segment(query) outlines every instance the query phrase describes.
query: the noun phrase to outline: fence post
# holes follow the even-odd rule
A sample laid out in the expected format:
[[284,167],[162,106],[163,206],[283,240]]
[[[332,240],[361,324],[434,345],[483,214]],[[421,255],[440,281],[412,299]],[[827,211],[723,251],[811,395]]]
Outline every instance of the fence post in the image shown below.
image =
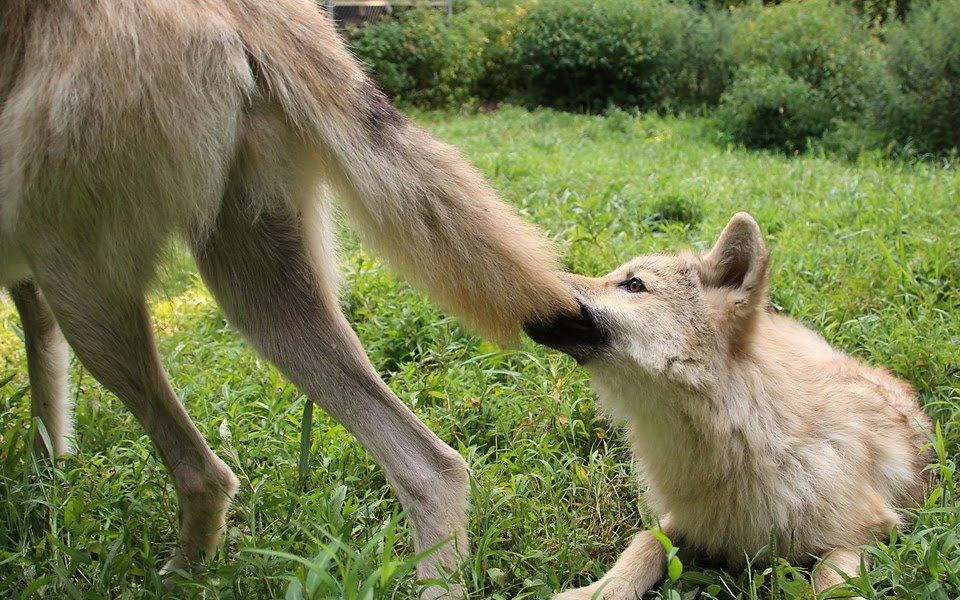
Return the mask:
[[326,4],[328,15],[331,20],[335,20],[335,0],[326,0]]

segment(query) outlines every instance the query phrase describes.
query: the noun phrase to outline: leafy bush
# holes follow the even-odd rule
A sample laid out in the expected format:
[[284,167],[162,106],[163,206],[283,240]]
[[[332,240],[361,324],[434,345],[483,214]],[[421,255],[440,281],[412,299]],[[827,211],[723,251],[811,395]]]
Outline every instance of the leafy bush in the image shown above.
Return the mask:
[[793,78],[783,71],[766,66],[754,66],[741,69],[729,91],[724,94],[721,113],[722,126],[733,138],[748,147],[779,149],[793,151],[804,149],[808,140],[822,136],[830,127],[833,114],[831,104],[821,93],[805,80]]
[[887,154],[885,146],[889,145],[884,136],[867,118],[854,121],[837,120],[833,122],[829,131],[824,134],[819,140],[814,140],[809,149],[823,156],[854,161],[869,155],[880,156]]
[[466,10],[454,16],[454,26],[471,28],[480,33],[486,41],[480,55],[480,72],[474,87],[474,94],[481,100],[496,101],[516,96],[521,83],[521,69],[515,38],[523,24],[531,2],[522,1],[502,2],[486,3]]
[[687,225],[698,225],[704,218],[704,208],[698,200],[675,194],[660,198],[653,205],[654,214],[650,220],[654,225],[654,229],[659,229],[658,225],[670,223],[677,223]]
[[[880,24],[890,17],[902,19],[910,9],[911,0],[836,0],[839,2],[848,3],[871,22]],[[756,0],[690,0],[691,3],[702,8],[734,8],[757,3]],[[761,5],[774,5],[779,4],[781,0],[762,0]]]
[[908,12],[911,4],[911,0],[853,0],[852,5],[867,18],[871,22],[879,24],[887,21],[892,18],[896,18],[903,19]]
[[729,10],[717,10],[708,7],[699,14],[699,18],[691,29],[688,39],[691,50],[688,54],[688,66],[695,74],[695,83],[686,97],[686,103],[716,106],[720,101],[722,94],[732,82],[737,66],[732,57],[726,50],[731,44],[736,32],[736,25],[740,14]]
[[937,0],[914,8],[904,23],[891,23],[885,55],[887,77],[884,92],[877,97],[876,114],[882,128],[901,141],[909,141],[914,148],[926,152],[938,152],[960,147],[960,0]]
[[870,73],[874,56],[871,40],[865,25],[850,6],[838,4],[829,0],[810,0],[802,2],[789,2],[775,6],[744,9],[745,18],[739,20],[730,39],[729,51],[730,61],[741,66],[753,66],[764,65],[784,73],[794,80],[805,82],[824,97],[836,117],[852,118],[862,111],[869,95]]
[[[669,110],[697,108],[721,104],[722,127],[735,139],[748,146],[800,150],[819,137],[818,148],[853,155],[869,147],[883,146],[891,137],[927,153],[960,147],[960,15],[960,0],[942,0],[916,5],[904,23],[891,19],[880,29],[882,18],[906,11],[907,0],[787,0],[784,4],[764,5],[725,0],[721,10],[713,0],[605,0],[463,0],[449,21],[442,11],[415,9],[351,33],[351,46],[393,100],[428,108],[455,107],[479,101],[507,101],[564,109],[600,111],[610,107]],[[888,41],[885,48],[869,33],[868,19]]]
[[350,45],[353,52],[369,69],[385,93],[393,99],[426,107],[439,107],[467,103],[473,96],[477,83],[483,76],[483,57],[488,41],[483,31],[459,13],[448,26],[446,17],[441,11],[426,9],[404,11],[395,18],[352,31]]
[[526,101],[531,104],[573,109],[599,110],[608,105],[633,106],[645,109],[702,101],[710,94],[718,95],[719,87],[705,80],[724,70],[712,66],[706,69],[703,58],[717,58],[721,53],[712,50],[720,46],[711,36],[713,32],[701,14],[689,5],[658,0],[608,0],[602,4],[585,0],[545,0],[530,9],[515,40],[519,62],[524,71]]

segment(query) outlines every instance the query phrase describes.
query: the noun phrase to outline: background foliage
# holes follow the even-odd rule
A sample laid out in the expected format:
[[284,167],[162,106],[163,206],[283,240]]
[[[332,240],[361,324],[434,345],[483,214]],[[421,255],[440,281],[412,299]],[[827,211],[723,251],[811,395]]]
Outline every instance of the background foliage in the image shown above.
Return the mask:
[[633,0],[611,0],[601,3],[584,0],[569,0],[562,3],[542,3],[534,5],[528,13],[514,40],[518,50],[518,68],[524,73],[522,99],[529,105],[546,105],[569,109],[600,110],[610,105],[638,107],[643,110],[665,108],[671,105],[693,105],[702,100],[708,85],[701,85],[702,72],[699,57],[717,46],[700,14],[688,5],[660,0],[637,2]]
[[375,26],[358,30],[352,38],[353,51],[375,72],[379,83],[386,93],[397,101],[429,107],[448,106],[467,103],[475,96],[479,80],[485,75],[483,55],[489,42],[487,28],[479,26],[489,23],[491,28],[496,20],[477,19],[472,12],[469,17],[458,16],[456,25],[448,26],[445,15],[437,10],[419,9],[400,13],[396,19],[386,20]]
[[816,139],[842,119],[855,119],[862,113],[869,95],[867,87],[874,79],[870,72],[876,63],[872,53],[872,43],[865,24],[850,7],[830,0],[810,0],[802,3],[792,2],[761,8],[748,8],[739,13],[725,50],[740,69],[729,93],[724,96],[725,114],[735,138],[747,144],[794,150],[803,149],[806,139]]
[[875,111],[882,129],[888,131],[896,138],[910,143],[923,152],[936,152],[943,149],[960,147],[960,0],[938,0],[909,14],[905,22],[892,22],[886,32],[887,40],[884,50],[884,63],[887,68],[886,90],[877,96]]
[[598,113],[612,106],[646,111],[700,113],[715,111],[721,128],[735,142],[792,152],[810,147],[851,149],[856,144],[895,152],[949,154],[960,145],[959,105],[960,89],[960,0],[870,0],[851,2],[831,0],[790,0],[780,3],[647,0],[609,0],[600,3],[583,0],[471,0],[448,22],[436,11],[418,11],[349,32],[353,48],[392,98],[425,107],[454,109],[503,102]]
[[822,91],[816,88],[803,78],[795,78],[783,71],[762,63],[756,66],[742,66],[732,85],[723,97],[720,123],[727,133],[748,147],[761,148],[781,148],[787,150],[804,150],[808,140],[821,137],[831,126],[835,113],[835,108]]

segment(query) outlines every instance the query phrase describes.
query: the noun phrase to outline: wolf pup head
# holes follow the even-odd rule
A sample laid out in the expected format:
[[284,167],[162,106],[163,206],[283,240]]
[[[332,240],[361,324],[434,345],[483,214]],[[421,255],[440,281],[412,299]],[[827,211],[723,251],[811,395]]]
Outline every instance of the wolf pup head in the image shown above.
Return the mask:
[[526,331],[535,341],[569,354],[591,371],[614,371],[629,376],[622,384],[637,383],[638,378],[700,387],[712,380],[731,355],[743,351],[749,340],[755,315],[766,306],[768,280],[768,255],[758,224],[749,214],[741,212],[734,215],[712,248],[702,253],[685,252],[677,255],[653,254],[637,257],[602,277],[592,278],[569,274],[564,276],[580,302],[580,315],[527,324]]

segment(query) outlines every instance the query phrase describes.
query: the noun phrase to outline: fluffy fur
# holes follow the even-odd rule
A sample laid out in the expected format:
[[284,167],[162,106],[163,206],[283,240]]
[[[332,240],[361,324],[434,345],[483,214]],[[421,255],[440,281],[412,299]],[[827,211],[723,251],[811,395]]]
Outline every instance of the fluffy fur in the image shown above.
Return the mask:
[[314,1],[306,0],[9,0],[0,4],[0,285],[12,286],[25,320],[34,407],[50,433],[55,454],[67,450],[69,429],[64,382],[63,337],[89,370],[124,401],[146,427],[171,473],[182,505],[181,548],[175,567],[201,559],[215,548],[237,479],[209,449],[173,393],[155,351],[143,296],[159,250],[171,235],[181,235],[191,244],[201,271],[228,316],[259,351],[278,365],[298,386],[345,424],[378,459],[411,515],[416,547],[422,550],[452,536],[458,539],[421,566],[423,576],[435,576],[464,553],[467,480],[464,460],[427,430],[380,381],[338,308],[331,199],[339,202],[364,239],[398,270],[479,331],[503,341],[512,338],[523,323],[577,308],[569,290],[554,273],[557,262],[552,246],[535,228],[525,223],[453,149],[425,133],[396,110],[362,72]]
[[[677,544],[705,561],[739,569],[776,535],[778,552],[796,564],[810,564],[819,556],[826,560],[815,572],[815,588],[821,590],[859,573],[861,554],[858,547],[885,536],[902,522],[896,508],[914,506],[924,498],[925,432],[930,425],[911,386],[881,368],[870,367],[830,347],[818,334],[768,308],[768,255],[756,222],[746,213],[735,214],[713,248],[703,254],[649,255],[634,259],[604,277],[594,279],[572,275],[568,278],[583,307],[581,317],[529,328],[534,338],[572,354],[584,363],[601,404],[627,431],[633,454],[645,482],[647,500],[660,517],[663,528]],[[653,585],[663,574],[663,547],[648,533],[641,533],[605,578],[590,587],[564,592],[562,599],[588,598],[607,582],[602,598],[633,598]]]
[[[241,179],[252,188],[256,210],[327,210],[314,193],[320,180],[330,188],[364,238],[397,269],[478,330],[500,340],[510,339],[525,321],[570,308],[572,300],[552,272],[558,264],[552,247],[535,228],[521,220],[455,149],[434,139],[400,114],[363,73],[315,3],[305,0],[122,1],[116,0],[45,2],[10,0],[0,14],[4,42],[0,46],[0,146],[2,150],[0,212],[0,269],[9,283],[19,274],[31,236],[59,228],[84,231],[87,246],[95,234],[111,238],[96,241],[104,266],[126,272],[134,258],[148,271],[152,251],[173,231],[203,237],[218,215],[226,185]],[[279,187],[293,197],[277,197]]]

